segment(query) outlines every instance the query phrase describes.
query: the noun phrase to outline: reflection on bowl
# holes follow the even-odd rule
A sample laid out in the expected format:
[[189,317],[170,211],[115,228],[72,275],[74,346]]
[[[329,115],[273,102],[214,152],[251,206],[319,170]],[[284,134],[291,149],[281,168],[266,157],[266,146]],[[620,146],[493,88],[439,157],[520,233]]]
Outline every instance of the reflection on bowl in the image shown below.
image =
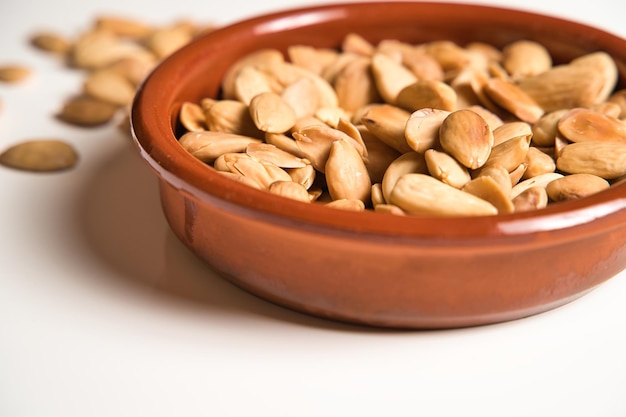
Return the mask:
[[626,268],[626,185],[619,185],[580,200],[557,204],[539,211],[472,218],[458,217],[398,216],[367,211],[355,213],[286,199],[228,179],[189,154],[177,141],[179,110],[183,102],[198,102],[205,97],[219,97],[221,80],[235,60],[260,48],[275,48],[284,51],[293,44],[338,48],[347,33],[357,33],[374,43],[388,38],[415,43],[446,39],[462,45],[476,40],[501,47],[518,39],[532,39],[546,46],[555,62],[566,62],[599,49],[612,55],[619,68],[619,88],[626,86],[626,42],[610,34],[580,24],[533,13],[483,6],[440,3],[343,3],[286,11],[244,21],[213,32],[187,45],[160,64],[140,88],[133,105],[132,123],[138,149],[159,179],[162,206],[170,226],[182,242],[235,284],[272,302],[321,317],[376,326],[403,328],[449,328],[501,322],[535,314],[563,305],[587,292]]

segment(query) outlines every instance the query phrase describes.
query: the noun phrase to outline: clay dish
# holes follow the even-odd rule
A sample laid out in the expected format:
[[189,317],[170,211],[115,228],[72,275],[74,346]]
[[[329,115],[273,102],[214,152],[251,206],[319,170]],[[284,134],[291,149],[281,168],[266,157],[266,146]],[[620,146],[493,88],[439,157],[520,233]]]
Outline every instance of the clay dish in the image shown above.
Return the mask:
[[453,328],[507,321],[547,311],[576,299],[626,268],[626,184],[614,186],[593,196],[530,213],[471,218],[399,216],[370,212],[356,213],[293,201],[254,189],[220,175],[185,151],[177,142],[180,103],[218,96],[220,81],[231,64],[240,57],[259,48],[285,48],[298,43],[321,47],[338,47],[346,33],[356,32],[374,43],[387,38],[417,43],[445,39],[462,44],[479,40],[499,47],[518,39],[533,39],[545,45],[557,63],[600,49],[613,55],[620,68],[619,87],[626,87],[626,41],[601,30],[553,17],[507,9],[463,4],[408,2],[339,4],[285,11],[240,22],[200,37],[162,62],[140,88],[132,109],[132,124],[138,150],[158,178],[163,210],[172,230],[185,245],[233,283],[267,300],[292,309],[329,319],[392,328]]

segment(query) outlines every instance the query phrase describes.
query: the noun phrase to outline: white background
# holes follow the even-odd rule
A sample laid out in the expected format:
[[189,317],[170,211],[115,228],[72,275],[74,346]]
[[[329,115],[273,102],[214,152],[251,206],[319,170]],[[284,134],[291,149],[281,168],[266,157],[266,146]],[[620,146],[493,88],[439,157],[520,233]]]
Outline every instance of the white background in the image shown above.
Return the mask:
[[[82,156],[76,168],[64,173],[36,174],[0,168],[0,417],[206,416],[530,416],[626,417],[626,273],[620,274],[581,299],[548,313],[509,323],[451,331],[384,331],[334,323],[292,312],[261,300],[222,280],[180,244],[167,227],[160,209],[156,181],[129,141],[114,125],[95,129],[75,128],[60,124],[52,117],[64,99],[78,90],[82,77],[52,58],[28,46],[27,37],[37,29],[52,29],[71,37],[86,27],[97,14],[116,14],[160,25],[182,19],[221,25],[249,16],[305,3],[285,0],[228,1],[51,0],[38,2],[3,0],[0,6],[0,63],[16,62],[31,66],[36,73],[24,84],[0,87],[0,149],[29,138],[60,138],[73,143]],[[499,4],[538,11],[581,21],[626,37],[622,11],[617,1],[570,2],[521,0]]]

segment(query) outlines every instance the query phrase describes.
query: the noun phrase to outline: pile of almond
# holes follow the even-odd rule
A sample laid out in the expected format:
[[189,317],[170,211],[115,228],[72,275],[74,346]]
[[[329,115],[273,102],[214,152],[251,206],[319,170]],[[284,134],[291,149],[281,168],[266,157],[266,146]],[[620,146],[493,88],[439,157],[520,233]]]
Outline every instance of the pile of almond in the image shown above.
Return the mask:
[[618,72],[613,58],[603,51],[595,52],[555,66],[548,50],[536,41],[521,40],[497,49],[488,44],[476,42],[463,46],[444,40],[416,45],[390,39],[373,45],[358,34],[348,34],[338,50],[295,45],[288,49],[286,56],[274,49],[259,50],[236,61],[222,80],[222,96],[182,104],[179,117],[187,132],[179,138],[180,144],[192,154],[225,175],[254,187],[304,202],[354,210],[368,209],[401,215],[481,216],[536,210],[558,202],[581,198],[608,188],[626,176],[626,90],[616,91]]
[[[82,127],[95,127],[107,124],[119,116],[120,126],[129,134],[128,111],[138,86],[149,72],[164,58],[190,41],[199,34],[214,29],[210,26],[202,27],[187,21],[176,22],[165,26],[150,25],[135,19],[104,15],[94,18],[86,29],[71,39],[49,31],[34,33],[29,40],[33,46],[62,60],[69,69],[81,71],[85,76],[80,91],[64,100],[54,116],[60,121]],[[55,171],[70,168],[75,165],[78,159],[76,151],[70,144],[58,139],[37,138],[25,140],[10,147],[0,154],[0,164],[30,171]],[[18,84],[32,75],[32,70],[24,65],[14,64],[0,65],[0,82]]]

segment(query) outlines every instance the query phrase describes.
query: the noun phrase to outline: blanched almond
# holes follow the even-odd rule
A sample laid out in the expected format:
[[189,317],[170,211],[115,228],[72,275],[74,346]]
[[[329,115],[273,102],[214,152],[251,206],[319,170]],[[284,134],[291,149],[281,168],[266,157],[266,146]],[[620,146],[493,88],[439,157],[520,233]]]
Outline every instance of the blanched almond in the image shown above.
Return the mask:
[[537,42],[528,40],[520,40],[509,44],[502,49],[502,65],[514,80],[543,73],[552,67],[552,58],[545,46]]
[[489,176],[480,176],[466,183],[461,189],[463,191],[476,196],[490,203],[497,208],[499,214],[511,213],[515,210],[509,194],[510,186],[506,189],[503,189],[496,180]]
[[206,125],[206,121],[203,109],[200,105],[192,102],[184,102],[181,106],[179,113],[179,119],[184,128],[189,131],[201,131],[207,129]]
[[616,102],[606,101],[600,103],[592,105],[589,109],[596,112],[600,113],[611,118],[619,119],[622,111],[620,104]]
[[530,145],[531,135],[524,135],[510,139],[492,148],[491,152],[485,166],[500,165],[502,166],[510,172],[520,166],[526,158]]
[[398,95],[403,88],[417,81],[416,76],[400,62],[394,60],[384,54],[376,53],[371,60],[371,65],[372,71],[378,92],[385,102],[391,104],[395,104]]
[[350,142],[353,144],[365,162],[367,162],[368,156],[368,150],[365,143],[361,133],[364,129],[360,129],[354,124],[348,120],[344,118],[340,118],[335,126],[336,129],[344,133],[353,140]]
[[408,111],[413,112],[425,108],[430,108],[451,111],[455,110],[457,98],[455,90],[447,84],[441,81],[429,80],[419,80],[401,89],[396,98],[396,105]]
[[309,195],[305,187],[298,183],[291,181],[286,181],[276,181],[270,184],[268,188],[268,192],[275,194],[291,199],[307,203],[311,202]]
[[367,150],[367,160],[365,161],[372,183],[381,182],[386,170],[393,161],[400,156],[400,153],[380,140],[363,126],[359,126],[359,130],[363,141]]
[[352,144],[344,140],[337,140],[332,143],[327,161],[325,167],[325,173],[328,190],[333,200],[349,199],[354,200],[368,201],[370,197],[371,187],[371,182],[365,165],[361,157]]
[[247,105],[249,105],[252,99],[259,94],[269,92],[273,92],[272,83],[269,75],[257,68],[252,66],[247,66],[240,70],[234,80],[234,98]]
[[406,140],[405,133],[406,124],[411,114],[405,110],[388,104],[371,105],[362,118],[362,122],[371,133],[388,145],[400,152],[404,153],[412,151]]
[[527,189],[535,187],[539,187],[546,188],[547,184],[556,179],[564,177],[559,173],[546,173],[520,182],[513,187],[511,193],[511,198],[515,198]]
[[416,76],[418,80],[431,81],[445,81],[445,74],[441,66],[437,60],[423,51],[416,47],[414,47],[403,55],[403,64]]
[[289,61],[298,66],[306,69],[317,75],[321,75],[326,67],[332,64],[337,58],[339,54],[337,51],[329,48],[318,48],[307,45],[298,44],[287,47],[287,52]]
[[558,133],[558,124],[560,120],[569,110],[567,109],[563,109],[557,110],[545,114],[536,122],[532,126],[532,135],[533,133],[532,141],[537,146],[548,146],[546,147],[554,146],[556,137]]
[[597,142],[587,141],[567,145],[563,148],[556,161],[558,169],[569,174],[585,173],[595,175],[607,179],[613,179],[618,178],[626,174],[626,143],[620,142]]
[[404,216],[407,214],[399,207],[394,205],[388,204],[378,204],[374,206],[374,211],[379,213],[383,213],[402,216]]
[[517,180],[512,180],[510,174],[503,166],[496,164],[480,169],[475,177],[478,178],[485,176],[489,177],[494,180],[507,196],[510,195],[513,183],[517,183]]
[[292,181],[300,184],[308,190],[313,186],[316,176],[316,171],[312,165],[308,164],[304,166],[297,168],[287,168],[286,170],[289,175],[292,179]]
[[329,208],[353,211],[359,212],[365,210],[365,206],[364,202],[358,199],[338,199],[325,203],[325,206]]
[[311,79],[305,78],[301,78],[286,86],[281,92],[281,96],[284,101],[289,104],[294,111],[297,119],[300,120],[305,117],[310,117],[314,115],[319,106],[319,99],[316,87]]
[[382,190],[385,201],[389,202],[392,190],[399,178],[405,174],[410,173],[415,173],[428,174],[428,168],[423,154],[415,152],[409,152],[400,156],[391,163],[386,171],[385,171],[382,182]]
[[348,53],[353,53],[365,56],[370,56],[374,54],[376,47],[362,36],[356,33],[352,32],[347,34],[344,38],[342,42],[341,51]]
[[593,141],[605,141],[626,142],[626,123],[618,119],[589,109],[581,108],[575,108],[564,114],[560,119],[558,123],[558,130],[565,138],[572,142]]
[[551,69],[540,74],[520,80],[518,86],[531,97],[547,112],[568,108],[587,107],[605,100],[616,85],[617,79],[617,69],[615,63],[609,55],[603,52],[596,52],[584,56],[575,60],[569,64],[555,66]]
[[488,160],[494,140],[493,134],[486,121],[478,114],[470,110],[458,110],[448,115],[443,121],[440,128],[439,139],[441,147],[467,168],[474,169],[481,167]]
[[523,212],[532,211],[544,208],[548,205],[548,196],[545,187],[541,186],[533,186],[525,189],[515,197],[512,200],[514,207],[514,212]]
[[495,78],[488,80],[484,87],[485,92],[491,100],[521,120],[530,123],[536,122],[544,113],[543,109],[531,96],[527,94],[521,89],[511,82]]
[[518,166],[516,168],[509,172],[509,176],[512,186],[513,186],[519,183],[522,179],[525,172],[527,168],[527,165],[525,161]]
[[470,54],[464,49],[454,42],[445,40],[427,42],[424,46],[425,52],[436,60],[441,66],[443,70],[447,72],[457,70],[465,67],[471,60]]
[[595,175],[587,174],[572,174],[554,180],[547,184],[546,191],[551,200],[559,202],[563,201],[579,199],[596,193],[611,187],[608,181]]
[[350,119],[350,115],[345,110],[340,107],[320,107],[315,111],[314,117],[320,120],[325,124],[334,128],[336,127],[341,119]]
[[461,164],[454,158],[447,153],[438,151],[433,149],[429,149],[424,154],[425,161],[430,175],[444,183],[459,189],[463,187],[471,178],[466,167]]
[[[300,151],[311,163],[318,171],[324,173],[327,162],[332,145],[336,141],[346,141],[349,143],[354,143],[353,139],[345,133],[339,130],[326,125],[312,125],[293,133],[293,136]],[[354,147],[359,145],[351,145]]]
[[258,139],[234,134],[210,131],[201,131],[197,132],[189,132],[183,135],[179,140],[180,145],[197,158],[205,162],[212,162],[221,155],[228,153],[239,152],[243,152],[250,143],[256,143],[260,142]]
[[424,108],[416,111],[412,113],[406,123],[404,135],[407,143],[412,150],[419,153],[423,153],[427,150],[439,146],[439,134],[441,126],[444,120],[451,112],[428,108]]
[[260,162],[255,159],[244,154],[239,154],[239,157],[231,161],[229,165],[231,172],[238,173],[253,180],[260,185],[263,190],[268,190],[272,183],[279,181],[291,181],[291,177],[282,169],[270,163],[266,163]]
[[493,130],[494,142],[494,146],[498,145],[510,139],[521,136],[533,134],[533,129],[530,123],[519,121],[514,121],[510,122],[504,123]]
[[617,104],[620,108],[620,113],[618,118],[622,119],[626,119],[626,89],[621,89],[614,92],[607,100],[612,103]]
[[266,143],[273,145],[280,149],[297,157],[302,158],[306,158],[305,154],[302,151],[298,146],[296,142],[292,137],[285,134],[266,133],[264,137]]
[[312,82],[316,89],[320,107],[332,108],[340,106],[337,95],[331,84],[324,78],[306,69],[291,63],[285,62],[273,62],[268,65],[263,67],[263,70],[268,72],[272,78],[279,82],[282,86],[286,86],[302,78],[307,78]]
[[206,123],[209,130],[219,132],[229,133],[254,137],[260,139],[264,138],[264,133],[257,128],[252,119],[249,108],[246,104],[236,100],[219,100],[210,107],[205,113]]
[[473,111],[482,117],[487,123],[492,131],[500,126],[505,123],[502,118],[495,113],[484,107],[480,105],[473,105],[466,108],[466,110],[470,110]]
[[289,153],[284,151],[273,145],[266,143],[254,141],[248,144],[245,149],[245,152],[252,157],[262,162],[270,162],[282,168],[301,168],[307,165],[302,158],[297,157]]
[[522,178],[526,179],[538,176],[544,174],[554,172],[556,168],[556,164],[553,158],[549,155],[536,148],[531,146],[528,150],[525,162],[526,162],[527,167]]
[[619,74],[617,65],[611,55],[603,51],[597,51],[579,57],[572,60],[570,64],[575,67],[587,68],[590,72],[594,72],[600,76],[602,80],[602,82],[599,90],[597,90],[592,104],[600,103],[608,99],[614,90],[618,80]]
[[249,67],[253,67],[257,69],[269,67],[273,67],[284,61],[284,56],[279,50],[273,49],[260,49],[244,56],[231,65],[222,80],[222,93],[223,99],[236,99],[236,89],[235,85],[236,79],[243,68]]
[[370,198],[372,202],[372,205],[375,206],[381,204],[386,204],[386,201],[383,194],[382,189],[382,184],[380,183],[373,183],[371,187]]
[[338,98],[339,106],[347,112],[355,112],[360,108],[370,103],[379,102],[381,98],[372,72],[371,60],[365,57],[361,57],[353,60],[344,67],[334,79],[333,84]]
[[421,214],[445,216],[480,216],[497,214],[497,210],[493,205],[482,199],[448,185],[428,175],[420,174],[405,174],[399,178],[391,193],[390,203],[411,214]]
[[261,190],[263,189],[263,186],[255,181],[255,180],[245,176],[238,173],[234,173],[229,171],[217,171],[222,175],[235,181],[243,183],[250,187]]
[[252,98],[249,105],[249,109],[252,120],[258,129],[264,132],[273,133],[283,133],[289,131],[295,124],[297,119],[296,114],[292,107],[276,93],[270,92],[265,92],[257,95]]

